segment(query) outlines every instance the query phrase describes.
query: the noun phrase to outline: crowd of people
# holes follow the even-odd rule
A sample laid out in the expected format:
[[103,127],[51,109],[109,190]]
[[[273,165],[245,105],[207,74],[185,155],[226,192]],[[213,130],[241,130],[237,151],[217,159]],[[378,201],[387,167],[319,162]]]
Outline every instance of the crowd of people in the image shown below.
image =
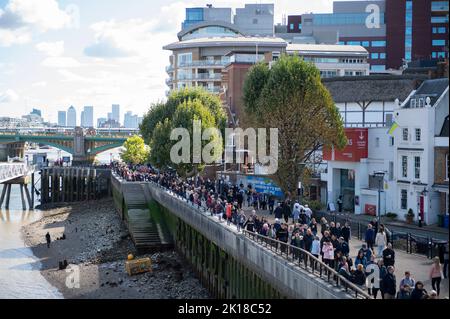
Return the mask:
[[[151,181],[158,184],[211,214],[229,225],[235,225],[239,233],[244,230],[281,242],[281,249],[285,251],[289,249],[294,258],[300,259],[299,251],[306,251],[322,261],[352,283],[368,291],[376,299],[379,293],[383,299],[430,299],[438,298],[440,291],[440,281],[443,276],[439,257],[435,259],[429,274],[433,289],[428,293],[424,288],[423,282],[414,280],[408,270],[398,286],[395,274],[395,253],[384,226],[375,219],[368,225],[365,235],[365,242],[358,251],[355,258],[351,257],[350,245],[351,235],[351,228],[348,222],[344,224],[329,222],[323,217],[317,222],[308,206],[287,198],[278,202],[274,196],[256,192],[252,185],[234,184],[221,180],[211,180],[200,177],[180,178],[175,171],[168,170],[161,172],[148,165],[126,165],[122,163],[114,163],[112,169],[126,181]],[[269,210],[269,215],[258,216],[257,210]],[[297,246],[300,250],[291,248]]]

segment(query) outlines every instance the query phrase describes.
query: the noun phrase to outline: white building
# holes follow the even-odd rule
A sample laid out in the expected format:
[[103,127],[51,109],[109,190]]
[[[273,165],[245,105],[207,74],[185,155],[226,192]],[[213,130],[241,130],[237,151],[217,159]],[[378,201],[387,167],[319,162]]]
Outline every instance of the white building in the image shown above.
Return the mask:
[[[444,123],[449,114],[448,79],[426,80],[417,90],[413,91],[410,95],[395,111],[394,118],[399,127],[395,132],[394,167],[394,172],[396,184],[396,205],[399,215],[402,219],[410,208],[414,213],[417,221],[420,216],[426,224],[438,223],[438,214],[442,212],[440,191],[446,190],[433,188],[435,181],[435,147],[447,148],[447,161],[448,159],[448,138],[440,138]],[[448,207],[448,194],[446,203]]]
[[322,78],[342,76],[360,76],[369,75],[370,71],[370,66],[368,62],[369,53],[364,47],[356,45],[336,45],[314,44],[288,44],[286,50],[287,54],[292,55],[296,54],[301,57],[306,61],[313,62],[320,71]]

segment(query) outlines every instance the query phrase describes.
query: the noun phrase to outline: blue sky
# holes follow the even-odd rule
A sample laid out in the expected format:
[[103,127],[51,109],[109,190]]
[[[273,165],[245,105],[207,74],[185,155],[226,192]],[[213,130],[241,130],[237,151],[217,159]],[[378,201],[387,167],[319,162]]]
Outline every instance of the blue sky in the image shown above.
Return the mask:
[[[165,98],[167,75],[165,71],[170,53],[162,50],[162,46],[175,41],[186,7],[203,6],[207,3],[203,0],[180,1],[116,0],[0,0],[0,116],[20,116],[29,112],[34,107],[40,108],[45,118],[56,122],[58,110],[64,110],[74,104],[79,114],[84,105],[93,105],[95,110],[94,117],[105,117],[112,104],[120,103],[122,116],[126,110],[142,115],[152,103]],[[299,14],[307,12],[332,12],[332,0],[275,0],[275,20],[280,23],[282,14]],[[207,2],[217,7],[244,7],[245,1],[220,0]]]

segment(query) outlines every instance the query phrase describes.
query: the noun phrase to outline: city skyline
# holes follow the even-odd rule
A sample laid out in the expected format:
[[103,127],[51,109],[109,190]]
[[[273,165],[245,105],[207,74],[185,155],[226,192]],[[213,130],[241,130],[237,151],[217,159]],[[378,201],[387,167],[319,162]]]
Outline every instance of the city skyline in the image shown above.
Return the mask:
[[[165,98],[166,85],[164,81],[167,76],[165,71],[170,53],[161,49],[163,45],[175,41],[187,7],[205,7],[204,1],[159,1],[148,3],[133,0],[133,5],[107,2],[103,0],[90,3],[80,1],[52,0],[29,1],[17,0],[0,0],[0,105],[3,116],[19,117],[35,108],[41,109],[43,118],[57,123],[59,110],[74,105],[79,113],[85,105],[94,105],[94,119],[105,116],[114,103],[120,104],[124,110],[132,110],[141,117],[151,104]],[[331,12],[333,0],[311,1],[302,0],[294,3],[287,1],[272,1],[275,5],[275,23],[279,23],[283,14],[299,14],[307,12]],[[216,7],[244,7],[245,1],[220,1],[211,3]]]

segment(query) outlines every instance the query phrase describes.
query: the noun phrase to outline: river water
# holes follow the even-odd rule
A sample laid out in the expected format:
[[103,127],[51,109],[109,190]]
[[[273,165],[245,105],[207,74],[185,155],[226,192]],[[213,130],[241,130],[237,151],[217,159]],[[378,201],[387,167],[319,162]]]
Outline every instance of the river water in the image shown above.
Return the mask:
[[[44,215],[40,210],[22,210],[22,205],[20,195],[20,190],[18,185],[13,185],[11,191],[10,210],[5,210],[4,208],[0,209],[0,299],[6,298],[13,299],[18,298],[29,299],[34,298],[45,299],[64,298],[57,289],[50,285],[40,273],[39,269],[41,265],[39,261],[33,254],[31,249],[25,245],[20,232],[21,227],[38,220]],[[44,149],[26,152],[30,161],[32,157],[33,153],[47,153],[50,162],[57,159],[60,156],[70,156],[62,152],[58,153],[56,149]],[[119,153],[117,149],[110,152],[100,154],[97,159],[102,163],[109,163],[111,158],[117,158]],[[35,206],[39,203],[35,195]]]

